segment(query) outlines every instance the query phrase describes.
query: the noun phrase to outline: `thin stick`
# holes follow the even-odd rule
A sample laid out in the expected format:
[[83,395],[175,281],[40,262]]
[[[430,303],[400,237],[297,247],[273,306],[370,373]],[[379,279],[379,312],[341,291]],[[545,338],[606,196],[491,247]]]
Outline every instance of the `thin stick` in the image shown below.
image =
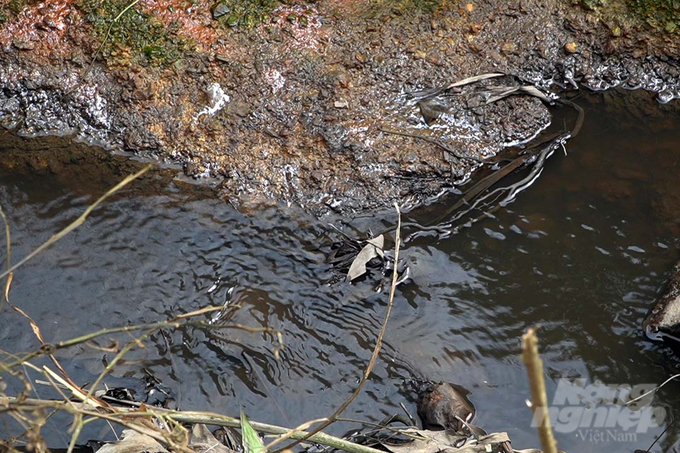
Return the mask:
[[521,357],[526,367],[532,396],[532,409],[534,413],[534,420],[541,422],[537,429],[539,437],[544,453],[557,453],[557,444],[552,431],[548,410],[547,395],[544,378],[543,364],[538,351],[538,339],[536,335],[536,328],[530,328],[523,336],[522,353]]
[[625,403],[625,405],[629,405],[644,398],[645,397],[659,390],[668,383],[673,380],[679,377],[680,377],[680,374],[675,374],[658,386],[631,400]]
[[476,76],[466,78],[441,87],[436,88],[413,93],[409,94],[420,99],[426,99],[434,97],[443,92],[448,90],[488,79],[507,75],[503,73],[487,73]]
[[95,338],[114,333],[127,333],[143,329],[154,330],[165,328],[195,327],[210,330],[237,329],[252,333],[263,332],[270,333],[277,338],[278,344],[274,349],[274,355],[278,358],[278,353],[284,346],[282,333],[275,329],[267,327],[250,327],[237,324],[227,325],[213,325],[202,321],[194,322],[186,321],[186,319],[197,316],[204,313],[223,310],[223,306],[211,306],[191,312],[180,315],[170,320],[147,324],[120,327],[104,329],[75,338],[52,344],[45,343],[43,347],[22,356],[10,355],[16,361],[8,363],[0,362],[0,371],[8,371],[15,367],[25,363],[34,358],[44,355],[50,355],[56,350],[62,349],[87,342]]
[[379,128],[380,131],[390,134],[413,138],[420,139],[438,146],[442,149],[460,160],[470,160],[474,161],[478,163],[485,163],[484,159],[480,159],[473,156],[467,156],[459,153],[454,150],[447,145],[443,141],[436,139],[416,134],[405,132],[396,131],[388,129],[383,128]]
[[83,79],[86,79],[98,56],[108,39],[109,35],[114,24],[131,8],[137,4],[140,0],[134,0],[124,8],[113,20],[109,26],[103,39],[100,45],[94,55],[89,66],[83,75]]
[[[5,215],[4,211],[0,205],[0,215],[2,218],[5,227],[6,243],[7,250],[6,251],[6,259],[7,269],[11,269],[11,239],[10,228],[7,216]],[[0,311],[2,308],[5,300],[9,301],[8,300],[8,294],[12,279],[12,275],[8,274],[6,281],[4,295],[4,299],[0,301]]]
[[4,272],[0,274],[0,278],[5,277],[27,262],[72,231],[83,224],[92,211],[102,202],[113,194],[121,189],[134,180],[138,178],[152,168],[151,163],[136,173],[128,176],[108,191],[87,208],[79,217],[65,228],[54,235],[28,255]]
[[300,433],[314,425],[314,424],[324,422],[328,420],[327,418],[321,418],[306,422],[293,429],[289,430],[289,432],[279,437],[271,442],[265,446],[265,451],[270,451],[273,446],[285,440],[290,438],[296,434],[296,433]]
[[397,213],[397,225],[395,235],[394,266],[387,307],[384,319],[380,329],[372,355],[361,379],[357,387],[353,393],[335,412],[328,420],[305,436],[288,445],[269,453],[278,453],[291,448],[300,443],[310,439],[314,436],[333,423],[356,398],[359,394],[367,381],[377,361],[379,353],[382,347],[383,338],[386,331],[393,304],[398,278],[397,266],[399,257],[400,243],[401,216],[400,209],[396,201],[394,205]]
[[[52,400],[20,399],[13,397],[0,397],[0,412],[10,409],[15,409],[25,411],[34,411],[49,408],[71,412],[78,411],[85,415],[98,416],[127,427],[120,419],[144,418],[161,416],[182,423],[202,424],[240,428],[241,424],[240,419],[214,413],[185,411],[175,411],[159,408],[151,408],[146,405],[146,411],[141,411],[137,408],[116,408],[117,412],[108,414],[93,412],[94,408],[88,404],[73,402]],[[303,430],[290,434],[293,439],[306,439],[312,442],[353,453],[385,453],[380,450],[351,442],[340,438],[323,433],[311,434]],[[250,422],[253,428],[258,431],[270,434],[285,435],[292,431],[288,428],[251,421]],[[147,433],[148,428],[142,432]]]
[[223,310],[223,306],[209,306],[198,310],[183,314],[169,320],[148,324],[143,324],[104,329],[75,338],[59,342],[54,345],[55,349],[61,349],[87,342],[93,339],[107,334],[132,332],[138,330],[147,329],[154,329],[166,327],[172,327],[177,328],[184,324],[178,321],[215,311]]
[[[33,332],[40,342],[42,346],[45,346],[45,342],[37,323],[24,311],[20,308],[12,304],[9,299],[9,294],[11,285],[13,278],[13,272],[10,272],[11,266],[11,234],[8,219],[0,206],[0,215],[2,218],[5,226],[6,244],[6,264],[8,272],[4,289],[4,297],[0,303],[0,311],[2,308],[2,303],[5,302],[14,310],[26,318],[30,324]],[[50,358],[71,386],[78,387],[71,379],[53,354],[48,354]]]
[[82,413],[74,415],[72,436],[67,449],[67,453],[72,453],[79,436],[85,424],[83,420]]
[[101,382],[105,377],[126,354],[136,345],[141,345],[143,341],[155,332],[157,331],[154,329],[147,332],[127,343],[114,358],[111,362],[110,361],[91,386],[85,398],[85,402],[91,400],[94,395],[94,393]]

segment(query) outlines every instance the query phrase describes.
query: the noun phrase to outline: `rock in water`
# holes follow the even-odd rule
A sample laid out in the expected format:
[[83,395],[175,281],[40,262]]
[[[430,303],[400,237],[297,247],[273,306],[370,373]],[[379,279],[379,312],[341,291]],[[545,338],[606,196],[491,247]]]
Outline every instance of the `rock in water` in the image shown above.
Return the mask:
[[680,350],[680,260],[673,268],[670,279],[662,297],[660,298],[650,314],[643,324],[645,333],[650,339],[660,341],[665,341],[677,350]]

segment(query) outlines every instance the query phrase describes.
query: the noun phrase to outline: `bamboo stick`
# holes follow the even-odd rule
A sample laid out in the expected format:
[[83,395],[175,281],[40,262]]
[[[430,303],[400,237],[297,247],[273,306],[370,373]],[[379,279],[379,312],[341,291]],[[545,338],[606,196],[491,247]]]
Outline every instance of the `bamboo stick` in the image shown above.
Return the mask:
[[538,351],[538,339],[536,335],[536,328],[529,328],[522,338],[523,342],[521,358],[526,367],[529,381],[532,398],[532,403],[531,407],[534,413],[534,420],[540,420],[540,424],[537,428],[539,437],[544,453],[557,453],[557,444],[554,437],[549,416],[546,390],[543,369],[543,364]]

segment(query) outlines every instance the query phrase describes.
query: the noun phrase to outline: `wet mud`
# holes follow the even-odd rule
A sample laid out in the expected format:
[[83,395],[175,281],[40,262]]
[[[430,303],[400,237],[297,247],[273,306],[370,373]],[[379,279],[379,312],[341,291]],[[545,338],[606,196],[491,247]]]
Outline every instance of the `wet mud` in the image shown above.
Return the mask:
[[[606,6],[573,4],[563,0],[508,2],[485,0],[476,2],[340,1],[265,3],[257,14],[247,8],[226,14],[237,2],[141,0],[112,22],[129,3],[62,0],[49,2],[3,1],[0,28],[0,125],[23,136],[63,135],[170,164],[193,178],[218,181],[220,194],[234,203],[274,200],[298,204],[313,212],[361,210],[384,206],[395,200],[417,204],[468,179],[479,163],[535,136],[551,122],[551,112],[537,97],[513,96],[487,105],[479,91],[500,85],[525,84],[548,90],[576,88],[578,84],[597,90],[617,86],[653,90],[663,103],[679,96],[678,46],[671,25],[655,23],[625,2],[609,2]],[[487,72],[505,72],[505,78],[443,93],[433,105],[417,104],[409,94]],[[445,142],[455,156],[431,142],[392,134],[384,130],[407,132]]]

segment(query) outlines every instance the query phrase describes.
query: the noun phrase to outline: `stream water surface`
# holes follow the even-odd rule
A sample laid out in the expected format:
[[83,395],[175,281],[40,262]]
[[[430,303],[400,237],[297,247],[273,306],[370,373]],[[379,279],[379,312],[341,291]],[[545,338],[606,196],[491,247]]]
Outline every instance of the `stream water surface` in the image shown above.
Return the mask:
[[[401,411],[400,402],[415,415],[414,378],[450,382],[465,388],[478,411],[476,423],[490,432],[508,431],[515,448],[540,447],[525,400],[529,397],[526,374],[519,356],[522,334],[528,326],[541,325],[540,338],[550,398],[563,378],[631,385],[661,383],[678,370],[680,363],[666,347],[645,341],[640,327],[680,254],[680,115],[666,112],[644,93],[585,93],[577,100],[587,112],[582,134],[550,158],[540,179],[501,212],[447,237],[420,236],[404,244],[401,254],[411,271],[411,279],[399,286],[381,357],[362,394],[347,410],[346,417],[375,421]],[[354,235],[393,228],[396,216],[390,211],[352,219],[315,219],[292,208],[270,207],[241,211],[211,197],[209,189],[190,189],[171,180],[149,176],[100,206],[84,225],[16,272],[9,297],[38,322],[46,339],[55,342],[107,327],[152,322],[210,305],[225,306],[215,322],[278,329],[286,346],[275,358],[276,337],[230,329],[215,333],[193,328],[153,335],[144,348],[133,351],[105,382],[110,386],[139,386],[145,368],[171,390],[179,408],[237,415],[242,406],[251,419],[290,427],[331,414],[354,390],[371,353],[386,308],[387,284],[377,271],[353,285],[338,280],[326,257],[330,244],[342,238],[328,222]],[[18,260],[77,217],[85,207],[125,174],[114,165],[85,166],[79,159],[56,163],[49,161],[20,172],[7,162],[0,166],[0,202],[11,223],[13,260]],[[572,452],[630,452],[648,447],[668,423],[637,433],[634,428],[589,429],[589,425],[556,434],[561,449]],[[59,353],[63,365],[78,383],[92,382],[115,354],[104,349],[112,345],[102,339],[97,348],[88,343]],[[0,349],[16,353],[40,347],[25,319],[5,306],[0,321]],[[680,409],[680,383],[672,382],[657,393],[653,403],[674,418]],[[423,222],[442,212],[457,200],[452,196],[405,214],[405,220]],[[67,446],[66,418],[56,416],[44,431],[51,447]],[[673,425],[652,451],[673,451],[680,425]],[[87,427],[81,438],[113,438],[109,427]],[[0,142],[0,153],[17,153],[17,141]],[[340,422],[328,431],[340,435],[356,426]],[[57,397],[49,388],[37,385],[38,397]],[[38,147],[49,148],[51,139],[36,139]],[[18,381],[8,378],[9,390],[21,388]],[[0,424],[2,438],[15,428]]]

